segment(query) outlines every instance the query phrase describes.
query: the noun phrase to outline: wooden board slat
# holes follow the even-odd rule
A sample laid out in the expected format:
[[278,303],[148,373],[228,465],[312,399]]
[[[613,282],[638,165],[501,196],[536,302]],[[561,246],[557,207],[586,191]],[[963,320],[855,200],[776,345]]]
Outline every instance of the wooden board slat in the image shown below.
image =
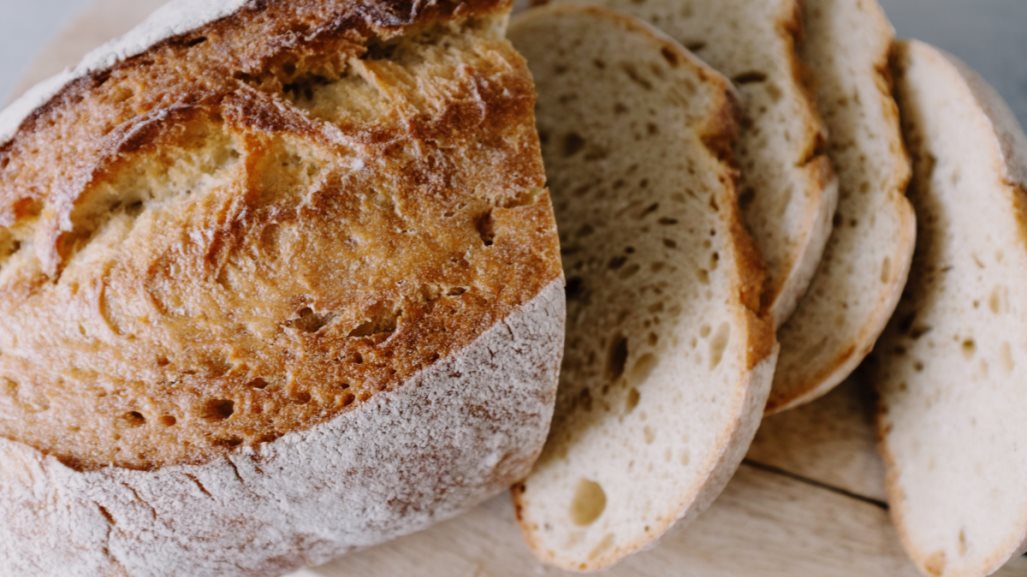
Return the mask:
[[856,379],[850,379],[825,397],[811,404],[765,419],[749,452],[748,459],[780,469],[794,475],[877,501],[885,502],[883,465],[877,453],[873,402],[869,387]]
[[[869,397],[856,383],[848,383],[818,403],[766,420],[744,466],[723,495],[692,527],[672,532],[657,547],[633,557],[605,576],[758,577],[797,576],[840,577],[913,577],[917,575],[903,553],[884,507],[874,501],[883,500],[881,465],[875,453]],[[464,516],[425,531],[370,550],[353,554],[321,568],[299,572],[290,577],[392,577],[399,575],[438,577],[554,577],[564,573],[539,566],[527,551],[513,520],[508,496],[501,496]],[[96,0],[90,8],[39,55],[21,86],[23,90],[78,60],[92,48],[134,26],[164,0]],[[1003,577],[1027,577],[1027,559],[1018,558],[996,575]]]
[[[916,577],[917,573],[905,556],[883,508],[748,466],[743,466],[724,494],[694,525],[666,536],[654,549],[640,553],[602,575],[609,577]],[[366,551],[354,554],[323,567],[299,573],[291,577],[381,577],[401,575],[451,577],[567,577],[571,574],[540,566],[529,554],[514,523],[508,497],[496,499],[467,515],[421,533]],[[1027,559],[1020,558],[998,573],[997,577],[1024,577],[1027,573]]]

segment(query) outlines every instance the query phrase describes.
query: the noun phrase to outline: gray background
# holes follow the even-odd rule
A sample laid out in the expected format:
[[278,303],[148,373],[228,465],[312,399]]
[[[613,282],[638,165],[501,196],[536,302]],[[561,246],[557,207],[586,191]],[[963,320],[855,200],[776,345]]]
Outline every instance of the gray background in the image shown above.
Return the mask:
[[[882,0],[900,35],[929,41],[957,55],[977,69],[1005,96],[1023,123],[1027,125],[1027,0]],[[14,96],[11,91],[33,57],[54,35],[88,4],[89,0],[0,0],[0,102],[6,102]]]

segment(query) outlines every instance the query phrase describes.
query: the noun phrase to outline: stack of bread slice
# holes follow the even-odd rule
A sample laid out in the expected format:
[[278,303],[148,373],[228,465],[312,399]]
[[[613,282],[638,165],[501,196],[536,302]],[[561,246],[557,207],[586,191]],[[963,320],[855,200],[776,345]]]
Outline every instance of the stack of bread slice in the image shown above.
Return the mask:
[[[516,17],[509,33],[535,75],[543,152],[560,230],[568,288],[568,332],[556,414],[547,447],[531,475],[513,490],[518,516],[529,545],[542,560],[572,570],[600,570],[655,542],[672,524],[693,519],[716,497],[742,457],[763,410],[772,414],[812,401],[845,380],[874,349],[910,279],[909,299],[879,354],[874,380],[882,389],[882,432],[895,517],[912,556],[927,575],[984,576],[1027,542],[1027,499],[1018,496],[1027,479],[1027,447],[1014,435],[1021,407],[1016,395],[1026,342],[1015,336],[1025,313],[1011,289],[1027,266],[1022,198],[1027,146],[1011,115],[946,59],[922,45],[896,45],[903,111],[917,166],[914,198],[923,237],[914,268],[918,218],[905,192],[912,173],[892,84],[893,28],[873,0],[594,0],[586,4],[556,0]],[[971,189],[990,196],[959,215],[951,214]],[[939,245],[955,245],[969,257],[955,264],[939,255]],[[997,334],[983,335],[989,314],[1003,316]],[[752,297],[759,274],[766,277],[760,300]],[[995,451],[973,451],[987,441]]]

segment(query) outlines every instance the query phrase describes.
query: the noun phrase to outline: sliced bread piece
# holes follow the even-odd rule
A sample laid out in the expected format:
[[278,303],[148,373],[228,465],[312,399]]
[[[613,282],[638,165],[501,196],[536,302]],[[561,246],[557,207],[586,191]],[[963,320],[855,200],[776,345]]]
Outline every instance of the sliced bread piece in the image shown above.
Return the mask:
[[735,82],[744,121],[736,151],[741,172],[741,201],[743,218],[766,264],[768,278],[763,299],[778,325],[788,318],[807,289],[828,239],[837,201],[837,183],[827,157],[822,150],[825,134],[812,99],[805,89],[796,51],[800,26],[798,0],[590,0],[594,3],[631,14],[654,24]]
[[573,571],[603,569],[656,540],[676,521],[696,516],[721,490],[743,457],[760,419],[776,358],[772,321],[758,314],[762,271],[740,220],[729,155],[734,129],[729,82],[668,38],[632,17],[600,8],[565,5],[530,11],[514,21],[510,38],[527,58],[539,90],[538,121],[563,244],[569,305],[567,349],[558,396],[558,412],[543,457],[535,470],[514,492],[519,519],[531,548],[544,561]]
[[802,56],[815,78],[819,109],[830,131],[828,150],[840,176],[840,199],[832,235],[811,287],[790,320],[780,329],[781,358],[767,410],[772,414],[818,398],[843,381],[869,353],[895,308],[907,277],[915,241],[915,218],[904,191],[909,178],[909,163],[902,143],[896,106],[891,93],[887,62],[894,31],[876,0],[806,0],[804,7],[806,39]]
[[918,242],[909,286],[893,321],[878,348],[870,370],[881,396],[879,423],[891,511],[907,550],[925,575],[951,577],[982,577],[999,569],[1011,556],[1023,550],[1027,536],[1027,453],[1025,430],[1027,399],[1027,245],[1027,139],[1002,101],[977,76],[932,47],[911,41],[896,48],[895,67],[904,127],[914,159],[915,173],[910,195],[919,217]]

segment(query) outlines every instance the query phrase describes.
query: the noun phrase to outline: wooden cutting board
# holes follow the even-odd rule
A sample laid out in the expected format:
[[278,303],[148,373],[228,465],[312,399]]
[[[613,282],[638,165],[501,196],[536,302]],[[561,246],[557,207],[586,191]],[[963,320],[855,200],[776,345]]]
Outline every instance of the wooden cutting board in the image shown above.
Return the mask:
[[[882,467],[875,452],[870,403],[864,388],[852,380],[818,403],[766,420],[744,464],[721,498],[695,524],[672,532],[653,549],[635,556],[605,575],[644,577],[914,577],[918,575],[898,544],[898,537],[889,522],[884,497]],[[508,498],[504,494],[467,515],[431,529],[290,577],[512,577],[566,575],[537,564],[521,541]],[[133,27],[164,0],[97,0],[38,56],[19,92],[80,59],[87,51]],[[1027,558],[1017,558],[996,575],[1003,577],[1027,576]]]

